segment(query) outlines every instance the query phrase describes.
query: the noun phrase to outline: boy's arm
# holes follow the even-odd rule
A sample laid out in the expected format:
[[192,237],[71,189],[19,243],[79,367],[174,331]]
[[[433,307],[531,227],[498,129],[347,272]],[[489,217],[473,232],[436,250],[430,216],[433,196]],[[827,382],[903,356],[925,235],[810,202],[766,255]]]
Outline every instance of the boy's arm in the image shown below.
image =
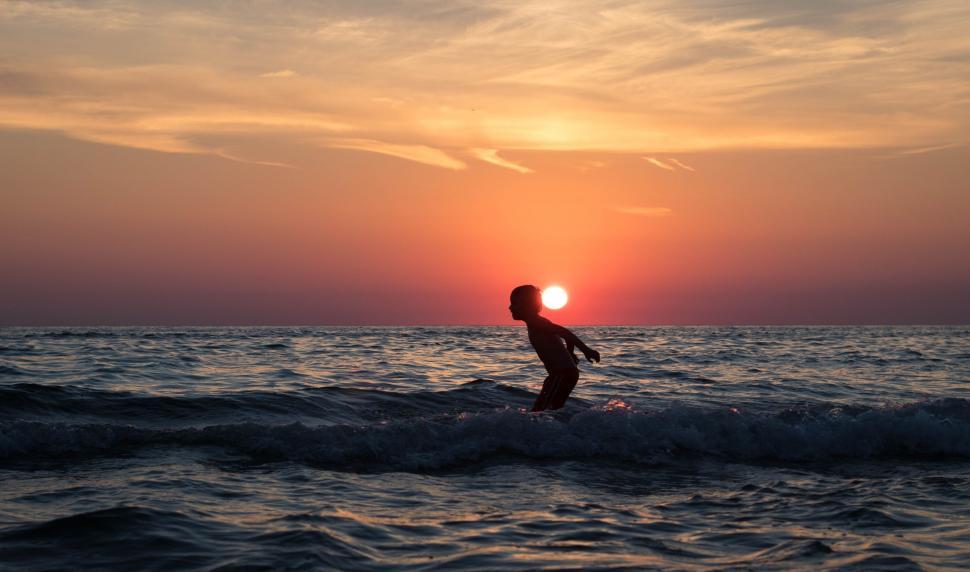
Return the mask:
[[574,354],[574,344],[570,341],[566,339],[566,347],[574,363],[578,363],[579,361],[578,357]]
[[588,361],[597,363],[601,360],[598,352],[590,348],[568,329],[552,322],[545,318],[541,318],[536,325],[554,333],[562,338],[566,341],[567,347],[572,353],[572,346],[578,347],[581,350]]

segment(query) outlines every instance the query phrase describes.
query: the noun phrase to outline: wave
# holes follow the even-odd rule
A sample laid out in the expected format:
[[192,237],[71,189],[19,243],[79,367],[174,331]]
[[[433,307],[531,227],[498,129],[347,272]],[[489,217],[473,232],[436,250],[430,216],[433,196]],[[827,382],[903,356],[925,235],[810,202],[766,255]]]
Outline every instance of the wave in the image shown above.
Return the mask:
[[0,364],[0,375],[7,376],[19,376],[28,375],[27,372],[19,368],[12,366],[4,365]]
[[[120,506],[75,514],[42,522],[28,523],[0,530],[0,552],[5,569],[57,570],[72,569],[97,570],[144,570],[216,570],[273,570],[284,568],[314,569],[369,570],[381,566],[373,551],[364,545],[366,541],[344,534],[309,528],[256,530],[220,519],[208,517],[199,511],[173,511],[141,506]],[[360,527],[377,528],[363,523]]]
[[28,338],[86,338],[117,337],[119,332],[104,329],[102,330],[68,330],[46,331],[26,333],[23,337]]
[[[485,380],[476,380],[447,391],[400,392],[331,386],[284,392],[253,391],[212,395],[152,396],[123,391],[109,391],[77,387],[22,383],[0,386],[0,417],[7,419],[57,421],[98,420],[121,421],[138,420],[137,424],[176,425],[243,421],[284,423],[294,421],[321,424],[364,422],[369,420],[420,416],[474,409],[493,409],[509,403],[523,405],[530,404],[535,395],[523,389]],[[300,377],[299,373],[283,368],[276,375],[283,378]]]
[[[192,562],[192,569],[215,567],[220,550],[246,551],[243,531],[227,524],[189,516],[181,513],[136,506],[120,506],[15,527],[0,531],[0,548],[6,565],[26,569],[182,569]],[[38,546],[57,547],[53,550],[37,550]],[[139,550],[131,550],[130,546],[138,546]]]
[[80,424],[15,421],[0,422],[0,459],[33,461],[118,454],[143,446],[215,446],[251,457],[256,462],[288,461],[341,470],[434,470],[509,456],[531,459],[605,460],[630,463],[661,463],[685,457],[714,458],[729,461],[811,462],[845,459],[970,458],[970,402],[963,399],[942,399],[883,408],[845,407],[793,409],[767,414],[746,413],[735,409],[676,406],[657,411],[633,411],[620,402],[579,410],[569,408],[555,413],[529,414],[519,408],[390,420],[361,425],[314,426],[297,423],[286,425],[243,423],[167,429],[111,424]]

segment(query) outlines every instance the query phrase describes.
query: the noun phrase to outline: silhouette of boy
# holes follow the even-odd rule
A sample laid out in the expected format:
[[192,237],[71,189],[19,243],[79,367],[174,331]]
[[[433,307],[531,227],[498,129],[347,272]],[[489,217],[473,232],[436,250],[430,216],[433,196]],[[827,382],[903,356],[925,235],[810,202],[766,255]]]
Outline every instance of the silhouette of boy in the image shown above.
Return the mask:
[[509,308],[513,319],[524,321],[527,325],[529,340],[549,374],[544,381],[542,389],[533,406],[532,411],[539,411],[562,408],[578,380],[579,374],[577,366],[579,360],[574,353],[574,347],[578,347],[589,362],[600,362],[600,354],[585,345],[577,336],[567,329],[539,315],[542,306],[541,291],[533,285],[521,285],[511,291]]

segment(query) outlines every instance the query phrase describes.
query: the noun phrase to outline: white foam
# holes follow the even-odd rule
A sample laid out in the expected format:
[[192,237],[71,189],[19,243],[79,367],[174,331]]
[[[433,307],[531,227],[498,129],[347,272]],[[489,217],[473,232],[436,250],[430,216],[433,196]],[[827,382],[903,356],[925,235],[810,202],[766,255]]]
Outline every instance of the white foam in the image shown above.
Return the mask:
[[260,459],[289,460],[334,468],[431,469],[483,460],[503,454],[536,459],[599,459],[650,463],[685,456],[712,457],[735,461],[811,461],[856,458],[933,457],[970,457],[970,404],[966,400],[948,399],[882,408],[835,408],[755,414],[728,408],[718,409],[678,406],[655,412],[641,412],[610,405],[575,412],[536,415],[512,409],[408,419],[368,425],[307,426],[303,425],[232,424],[180,429],[153,429],[111,424],[72,424],[14,421],[0,423],[0,459],[101,455],[152,444],[219,446]]

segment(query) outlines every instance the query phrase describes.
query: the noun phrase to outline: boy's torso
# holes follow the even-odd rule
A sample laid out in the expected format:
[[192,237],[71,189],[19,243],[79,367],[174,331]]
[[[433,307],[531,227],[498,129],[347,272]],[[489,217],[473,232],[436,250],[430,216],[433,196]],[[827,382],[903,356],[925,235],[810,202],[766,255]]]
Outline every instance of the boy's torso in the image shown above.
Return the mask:
[[567,369],[577,369],[576,365],[561,338],[552,332],[535,327],[529,326],[528,331],[529,340],[548,372]]

